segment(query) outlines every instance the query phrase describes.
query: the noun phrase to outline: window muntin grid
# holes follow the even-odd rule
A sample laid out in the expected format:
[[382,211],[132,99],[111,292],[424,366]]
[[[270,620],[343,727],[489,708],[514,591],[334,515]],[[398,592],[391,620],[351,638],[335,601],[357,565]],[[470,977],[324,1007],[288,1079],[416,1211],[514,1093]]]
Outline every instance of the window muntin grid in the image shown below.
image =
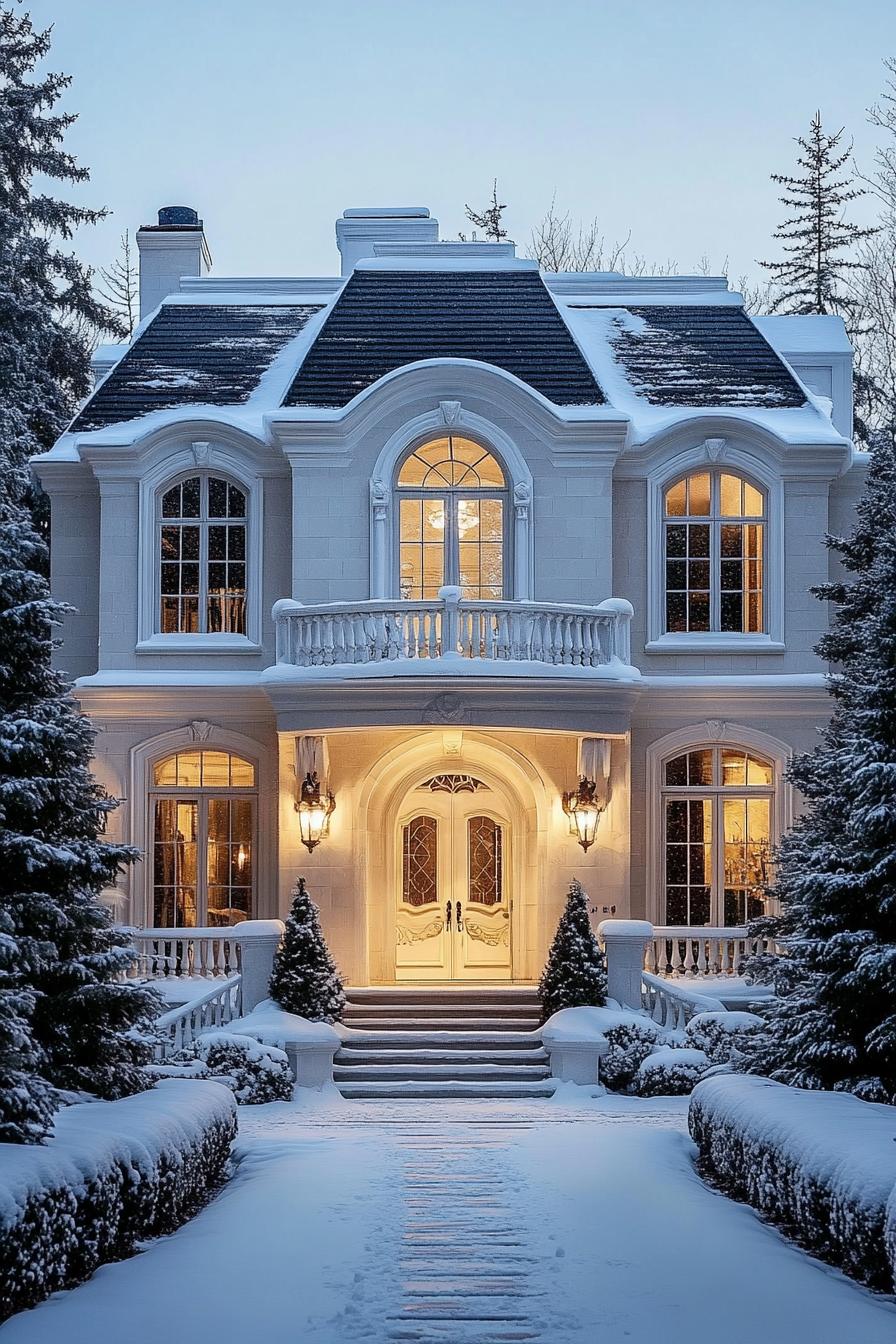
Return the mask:
[[475,600],[502,600],[506,594],[507,580],[505,552],[507,527],[506,483],[504,473],[494,456],[479,444],[450,434],[420,446],[405,459],[398,472],[398,588],[404,600],[434,600],[443,584],[460,585],[463,598]]
[[253,917],[256,796],[255,765],[238,756],[219,750],[179,752],[154,764],[151,801],[153,840],[152,885],[152,919],[155,927],[231,926]]
[[159,630],[164,634],[246,633],[246,552],[247,496],[241,488],[218,476],[199,473],[174,484],[161,495],[159,522]]
[[436,818],[426,815],[418,815],[405,824],[402,831],[402,901],[415,908],[438,901],[438,822]]
[[697,471],[669,486],[664,493],[665,630],[669,633],[761,633],[765,630],[764,586],[766,503],[764,494],[744,478],[728,471]]
[[765,889],[770,879],[772,836],[772,806],[775,789],[774,767],[768,760],[741,747],[724,745],[691,749],[665,761],[663,771],[664,922],[669,925],[738,926],[766,912]]
[[478,815],[468,818],[468,898],[470,902],[491,906],[501,903],[503,895],[503,827],[487,815]]

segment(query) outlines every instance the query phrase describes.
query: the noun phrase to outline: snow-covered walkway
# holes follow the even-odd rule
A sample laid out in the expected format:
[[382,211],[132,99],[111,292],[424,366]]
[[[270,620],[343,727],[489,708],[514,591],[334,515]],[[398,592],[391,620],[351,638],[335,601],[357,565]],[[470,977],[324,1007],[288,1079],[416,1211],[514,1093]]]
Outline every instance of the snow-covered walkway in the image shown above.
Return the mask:
[[92,1281],[10,1321],[0,1331],[0,1344],[279,1344],[399,1341],[542,1341],[546,1344],[843,1344],[891,1344],[896,1335],[896,1309],[792,1248],[750,1211],[706,1189],[693,1172],[683,1101],[607,1098],[590,1102],[341,1103],[315,1112],[285,1103],[242,1111],[238,1173],[209,1208],[187,1226],[128,1262],[103,1268]]

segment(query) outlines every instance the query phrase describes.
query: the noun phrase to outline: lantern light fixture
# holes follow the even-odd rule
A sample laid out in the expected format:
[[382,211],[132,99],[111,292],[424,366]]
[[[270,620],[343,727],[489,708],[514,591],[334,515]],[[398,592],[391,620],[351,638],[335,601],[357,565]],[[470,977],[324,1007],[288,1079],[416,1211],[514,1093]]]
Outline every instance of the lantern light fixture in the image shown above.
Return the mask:
[[302,782],[299,801],[295,805],[299,818],[301,840],[310,852],[329,834],[329,819],[335,807],[335,797],[330,791],[322,794],[318,775],[313,772],[308,772]]
[[562,795],[562,807],[570,822],[570,834],[575,836],[586,853],[594,842],[599,819],[605,805],[601,805],[595,798],[597,782],[581,775],[577,790],[566,792]]

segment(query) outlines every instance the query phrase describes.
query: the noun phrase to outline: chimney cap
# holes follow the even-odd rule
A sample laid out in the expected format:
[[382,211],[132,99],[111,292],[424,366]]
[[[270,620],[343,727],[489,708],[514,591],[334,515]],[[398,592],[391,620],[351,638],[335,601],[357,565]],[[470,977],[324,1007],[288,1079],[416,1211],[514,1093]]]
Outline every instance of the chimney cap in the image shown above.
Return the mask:
[[187,227],[202,228],[202,222],[199,218],[196,210],[190,207],[179,205],[161,207],[158,212],[158,227]]

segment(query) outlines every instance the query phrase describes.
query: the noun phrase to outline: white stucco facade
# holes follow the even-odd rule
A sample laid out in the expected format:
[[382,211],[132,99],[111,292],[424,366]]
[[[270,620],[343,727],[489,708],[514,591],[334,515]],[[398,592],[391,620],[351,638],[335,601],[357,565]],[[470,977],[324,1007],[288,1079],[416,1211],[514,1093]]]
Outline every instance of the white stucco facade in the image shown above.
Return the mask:
[[[809,388],[803,408],[675,407],[662,415],[636,394],[613,398],[603,357],[568,323],[607,398],[602,405],[558,406],[507,370],[465,357],[416,360],[377,379],[340,407],[284,406],[283,394],[330,313],[344,280],[222,281],[186,279],[169,303],[300,302],[310,295],[323,308],[273,362],[254,393],[240,405],[185,404],[65,437],[35,465],[52,506],[52,581],[56,597],[78,609],[66,622],[59,658],[97,729],[96,773],[121,804],[110,820],[109,834],[137,845],[146,856],[123,879],[117,902],[122,918],[142,926],[154,923],[155,766],[182,751],[228,752],[253,766],[251,912],[258,919],[285,915],[295,877],[305,875],[342,971],[356,984],[394,981],[402,906],[403,826],[435,777],[471,776],[502,826],[501,897],[507,912],[506,960],[495,974],[523,981],[537,978],[571,877],[582,879],[599,919],[612,915],[667,923],[663,775],[670,754],[728,746],[755,754],[771,771],[769,812],[773,842],[797,806],[783,775],[789,753],[811,747],[828,710],[822,667],[812,650],[825,627],[826,609],[807,590],[830,575],[825,534],[847,528],[864,473],[844,422],[844,353],[825,318],[814,351],[810,323],[801,318],[793,365],[830,389],[834,407]],[[522,656],[474,640],[471,657],[431,646],[428,657],[360,653],[354,641],[400,601],[397,471],[415,447],[454,435],[479,445],[498,461],[504,478],[503,597],[475,618],[495,636],[539,607],[561,654]],[[665,614],[665,492],[675,481],[700,473],[744,479],[763,497],[762,628],[754,631],[669,631]],[[245,502],[245,621],[239,633],[162,633],[158,624],[160,498],[175,482],[202,477],[237,485]],[[449,264],[434,249],[449,246],[455,270],[487,266],[475,252],[432,242],[431,220],[382,213],[345,231],[345,269],[362,266],[359,237],[399,271]],[[558,311],[583,299],[619,304],[726,302],[694,291],[701,281],[636,281],[589,276],[544,278]],[[295,738],[324,738],[335,805],[328,835],[310,853],[299,843]],[[595,843],[583,853],[560,806],[563,793],[576,787],[583,738],[609,741],[609,776]],[[778,318],[766,337],[786,353],[786,320]],[[143,258],[171,257],[155,235]],[[607,615],[592,612],[610,598],[625,600]],[[589,642],[598,628],[607,642],[598,655]],[[488,267],[514,265],[504,253]],[[296,652],[308,638],[307,664]]]

